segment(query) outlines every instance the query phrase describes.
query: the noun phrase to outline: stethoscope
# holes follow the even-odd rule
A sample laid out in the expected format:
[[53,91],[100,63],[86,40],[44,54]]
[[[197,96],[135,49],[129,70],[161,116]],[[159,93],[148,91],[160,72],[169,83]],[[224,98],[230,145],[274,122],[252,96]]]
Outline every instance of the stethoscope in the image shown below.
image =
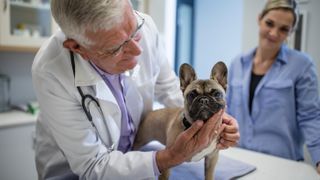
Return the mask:
[[[97,99],[92,96],[93,95],[88,94],[84,94],[82,90],[79,86],[76,87],[81,97],[81,105],[86,115],[88,120],[91,124],[95,130],[97,139],[98,137],[99,136],[102,142],[105,146],[106,147],[108,152],[110,152],[114,150],[115,143],[113,142],[111,146],[109,147],[105,144],[101,138],[95,125],[93,121],[93,120],[92,116],[90,112],[89,105],[90,103],[94,103],[96,106],[102,118],[104,119],[103,113],[100,105]],[[75,64],[74,55],[72,51],[68,51],[70,52],[70,56],[73,73],[74,77],[75,77]]]

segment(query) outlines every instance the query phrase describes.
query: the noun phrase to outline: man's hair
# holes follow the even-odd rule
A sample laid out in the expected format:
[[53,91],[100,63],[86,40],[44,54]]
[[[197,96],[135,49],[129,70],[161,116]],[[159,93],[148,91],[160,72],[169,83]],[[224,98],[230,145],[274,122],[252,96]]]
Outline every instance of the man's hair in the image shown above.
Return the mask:
[[67,37],[76,40],[80,44],[84,46],[92,45],[92,43],[85,35],[86,31],[96,32],[100,30],[108,30],[112,28],[123,20],[124,8],[128,0],[51,0],[51,11],[53,16],[55,20]]
[[295,0],[267,0],[267,1],[263,9],[260,17],[262,18],[263,17],[271,10],[278,9],[286,9],[292,12],[294,17],[294,21],[292,25],[293,25],[293,30],[295,29],[298,23],[299,17],[299,13],[297,3]]

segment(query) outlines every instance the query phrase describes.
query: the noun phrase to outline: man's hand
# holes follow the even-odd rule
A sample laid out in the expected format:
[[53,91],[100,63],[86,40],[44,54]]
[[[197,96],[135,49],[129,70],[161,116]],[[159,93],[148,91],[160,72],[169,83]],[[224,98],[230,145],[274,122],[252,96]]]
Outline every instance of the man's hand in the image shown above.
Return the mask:
[[317,171],[320,176],[320,162],[318,162],[317,165]]
[[222,117],[222,125],[220,129],[224,129],[223,130],[220,136],[220,140],[218,146],[219,149],[225,149],[229,147],[235,146],[237,145],[240,138],[240,132],[239,134],[238,124],[236,120],[231,116],[226,113],[224,113]]
[[219,128],[219,123],[221,119],[224,112],[225,111],[221,110],[210,118],[205,124],[203,121],[197,121],[192,124],[192,126],[178,135],[174,143],[174,144],[169,145],[163,150],[158,151],[156,154],[156,159],[158,167],[160,172],[189,160],[197,153],[208,146],[217,135],[220,134],[223,129]]

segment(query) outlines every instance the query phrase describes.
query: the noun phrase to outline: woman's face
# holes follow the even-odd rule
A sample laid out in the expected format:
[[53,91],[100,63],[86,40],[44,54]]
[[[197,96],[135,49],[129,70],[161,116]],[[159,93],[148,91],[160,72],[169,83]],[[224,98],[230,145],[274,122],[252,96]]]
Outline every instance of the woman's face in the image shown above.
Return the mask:
[[283,9],[275,9],[268,12],[264,15],[265,16],[259,18],[259,44],[261,48],[265,49],[269,49],[278,50],[283,42],[285,41],[292,30],[293,27],[294,17],[293,13],[289,10]]

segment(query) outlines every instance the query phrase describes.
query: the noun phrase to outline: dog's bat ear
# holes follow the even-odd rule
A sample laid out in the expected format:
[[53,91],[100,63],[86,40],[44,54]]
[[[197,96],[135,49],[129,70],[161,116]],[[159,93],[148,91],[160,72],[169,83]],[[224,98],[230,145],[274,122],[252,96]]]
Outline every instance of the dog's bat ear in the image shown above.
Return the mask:
[[195,72],[191,65],[190,65],[186,63],[185,63],[180,66],[179,74],[180,80],[180,90],[181,88],[182,92],[184,92],[187,86],[193,81],[197,79],[196,73]]
[[227,76],[228,72],[227,67],[222,61],[220,61],[216,63],[213,67],[211,71],[211,74],[210,78],[218,81],[222,87],[226,90],[227,90]]

